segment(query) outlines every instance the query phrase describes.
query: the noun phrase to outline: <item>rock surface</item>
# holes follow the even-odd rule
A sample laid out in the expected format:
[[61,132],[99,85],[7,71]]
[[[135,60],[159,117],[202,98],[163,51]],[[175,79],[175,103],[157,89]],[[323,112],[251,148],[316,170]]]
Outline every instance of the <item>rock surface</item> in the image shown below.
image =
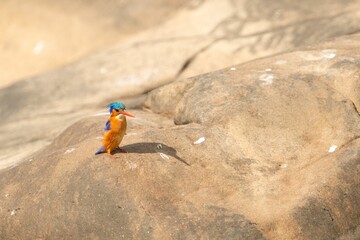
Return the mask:
[[85,118],[68,128],[48,146],[17,167],[3,172],[0,179],[0,215],[3,220],[0,224],[1,238],[20,238],[122,239],[358,239],[360,220],[360,142],[359,89],[360,35],[353,35],[325,42],[305,49],[254,61],[187,79],[179,80],[149,92],[145,105],[151,111],[131,110],[138,118],[129,122],[129,130],[121,146],[129,152],[112,159],[105,155],[93,156],[100,143],[101,130],[107,117],[103,116]]
[[[89,30],[85,41],[97,33],[94,29],[106,29],[108,32],[95,37],[103,44],[107,43],[105,50],[45,74],[26,79],[0,90],[0,143],[0,169],[13,166],[52,141],[55,136],[82,117],[93,113],[113,99],[136,98],[136,106],[140,103],[139,96],[169,82],[262,57],[275,54],[332,37],[359,31],[358,23],[360,19],[360,0],[334,1],[322,0],[315,3],[304,1],[300,3],[281,0],[269,5],[266,1],[218,1],[214,0],[200,1],[173,1],[153,0],[150,8],[139,13],[142,1],[122,2],[121,14],[117,14],[119,2],[108,2],[108,6],[101,1],[76,1],[77,10],[75,15],[71,15],[72,11],[62,11],[68,6],[66,1],[53,6],[38,0],[32,6],[24,5],[26,9],[49,9],[58,13],[59,19],[66,19],[62,24],[68,26],[73,19],[82,18],[81,28]],[[71,41],[71,31],[78,32],[74,29],[66,29],[69,33],[61,33],[70,42],[63,42],[72,48],[78,44],[86,48],[80,55],[88,54],[96,46]],[[339,85],[337,80],[332,83],[341,91],[356,97],[356,89],[350,84]],[[25,58],[11,53],[15,60],[6,57],[6,63],[24,61],[22,65],[34,69],[33,65],[25,64]],[[348,74],[357,74],[356,65],[350,61],[339,63],[353,69]],[[18,5],[16,0],[1,2],[10,8]],[[124,35],[116,42],[112,33],[121,31]],[[62,47],[49,57],[67,58],[56,55],[57,51],[65,54]],[[22,72],[16,66],[7,68],[18,73]],[[69,51],[75,55],[68,55],[73,61],[78,55],[73,51]],[[157,17],[147,20],[154,10]],[[61,23],[52,29],[63,29]],[[104,14],[95,19],[94,14]],[[16,150],[21,143],[22,151]],[[43,59],[39,62],[51,63]],[[158,4],[164,7],[159,9]],[[264,75],[264,80],[269,79]],[[60,17],[65,13],[66,17]]]
[[[209,1],[187,1],[180,7],[180,1],[169,1],[158,17],[137,27],[132,22],[120,27],[136,30],[105,50],[43,75],[32,77],[0,90],[0,170],[0,203],[0,239],[288,239],[360,239],[360,233],[360,34],[345,35],[359,31],[359,0],[310,2],[276,1],[269,5],[266,1]],[[122,146],[129,153],[118,154],[116,159],[93,154],[100,145],[102,130],[106,119],[104,106],[112,100],[123,100],[137,118],[129,121],[129,129]],[[100,21],[96,27],[110,26],[108,21]],[[132,8],[141,7],[140,1],[132,1]],[[125,9],[132,16],[137,16],[133,10]],[[93,6],[103,6],[97,1],[92,1]],[[245,62],[269,55],[275,56]],[[15,4],[14,0],[0,4]],[[209,72],[195,77],[186,77]]]
[[6,86],[15,81],[44,73],[75,61],[80,58],[111,47],[116,43],[130,35],[154,26],[167,19],[180,7],[187,4],[186,0],[174,0],[170,1],[162,0],[148,0],[146,8],[141,0],[126,1],[110,0],[106,1],[96,0],[89,1],[79,0],[48,1],[40,0],[25,1],[13,0],[5,0],[0,2],[0,64],[1,68],[0,79],[0,87]]

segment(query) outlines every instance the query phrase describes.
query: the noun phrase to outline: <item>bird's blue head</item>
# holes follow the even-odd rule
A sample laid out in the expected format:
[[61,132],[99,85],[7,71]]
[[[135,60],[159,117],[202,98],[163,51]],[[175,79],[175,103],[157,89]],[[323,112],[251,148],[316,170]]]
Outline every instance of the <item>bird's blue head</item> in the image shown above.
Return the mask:
[[121,102],[113,102],[108,105],[110,114],[111,114],[113,109],[116,110],[121,110],[119,109],[124,110],[125,110],[125,105]]

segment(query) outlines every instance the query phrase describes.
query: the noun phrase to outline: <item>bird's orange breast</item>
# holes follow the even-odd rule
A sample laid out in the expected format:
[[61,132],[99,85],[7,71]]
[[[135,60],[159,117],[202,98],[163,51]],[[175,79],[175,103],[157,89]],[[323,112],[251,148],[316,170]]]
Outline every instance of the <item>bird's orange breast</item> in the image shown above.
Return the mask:
[[109,120],[110,122],[110,130],[108,131],[104,134],[103,145],[108,152],[110,151],[110,152],[117,148],[121,142],[126,132],[127,124],[125,116],[121,115],[121,117],[115,116],[111,116]]

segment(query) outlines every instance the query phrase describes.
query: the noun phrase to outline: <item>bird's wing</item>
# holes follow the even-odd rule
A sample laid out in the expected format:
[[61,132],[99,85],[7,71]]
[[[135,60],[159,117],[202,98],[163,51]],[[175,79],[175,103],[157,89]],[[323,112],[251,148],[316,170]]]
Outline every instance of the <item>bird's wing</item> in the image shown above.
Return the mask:
[[109,125],[111,125],[109,120],[108,120],[105,125],[105,126],[104,130],[107,131],[109,131],[111,126]]

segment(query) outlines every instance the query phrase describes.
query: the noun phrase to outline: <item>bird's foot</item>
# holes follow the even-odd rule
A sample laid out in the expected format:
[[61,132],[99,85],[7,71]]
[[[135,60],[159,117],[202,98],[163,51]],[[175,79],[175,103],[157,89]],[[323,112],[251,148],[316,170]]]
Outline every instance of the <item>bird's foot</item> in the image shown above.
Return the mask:
[[119,147],[118,147],[113,151],[116,153],[129,153],[127,151]]

